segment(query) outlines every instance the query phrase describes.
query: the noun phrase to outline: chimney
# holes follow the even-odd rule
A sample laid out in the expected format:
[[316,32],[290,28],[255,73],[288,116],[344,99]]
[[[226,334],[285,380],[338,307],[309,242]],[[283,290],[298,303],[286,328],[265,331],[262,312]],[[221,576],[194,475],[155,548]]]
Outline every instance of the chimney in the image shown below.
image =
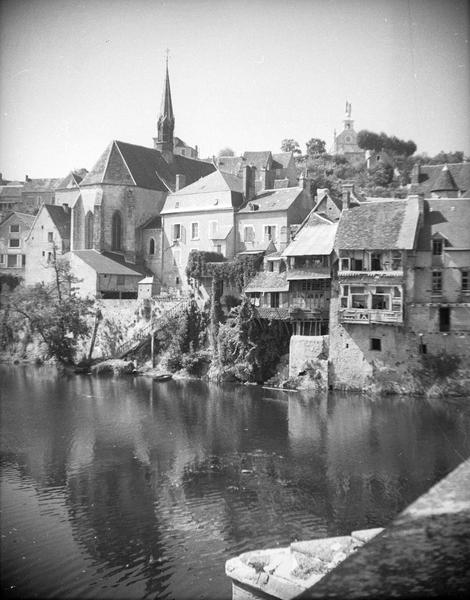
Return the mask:
[[195,157],[198,158],[198,152],[199,154],[198,146],[199,145],[195,145]]
[[245,198],[245,202],[249,202],[256,194],[255,189],[255,185],[256,167],[247,165],[243,166],[243,193]]
[[29,176],[26,174],[25,177],[25,182],[29,182],[30,180]]
[[183,174],[176,174],[175,191],[177,191],[185,187],[186,183],[186,176]]
[[342,184],[342,210],[346,210],[350,208],[350,204],[354,190],[354,183],[350,182],[349,182]]
[[262,166],[261,171],[261,191],[265,190],[270,188],[268,181],[269,176],[269,172],[267,168]]

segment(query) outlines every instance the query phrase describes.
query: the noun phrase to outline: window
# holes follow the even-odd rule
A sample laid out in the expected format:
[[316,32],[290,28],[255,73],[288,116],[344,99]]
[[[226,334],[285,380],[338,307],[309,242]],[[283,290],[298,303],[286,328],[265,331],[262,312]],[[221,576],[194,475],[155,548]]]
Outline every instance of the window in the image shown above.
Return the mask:
[[443,246],[443,240],[441,239],[433,239],[432,242],[432,254],[435,255],[440,255],[442,254]]
[[382,270],[381,261],[382,257],[380,253],[372,253],[371,256],[371,270],[374,271],[378,271]]
[[181,224],[177,223],[173,225],[173,241],[177,241],[181,240]]
[[356,271],[362,271],[363,267],[363,263],[362,259],[351,258],[351,270]]
[[26,255],[22,254],[24,255],[21,255],[22,259],[22,265],[20,266],[24,267],[26,263]]
[[93,237],[94,219],[93,215],[90,210],[87,214],[85,222],[85,249],[93,249]]
[[0,254],[0,264],[4,264],[5,262],[5,256],[4,254]]
[[450,329],[450,308],[448,307],[440,307],[439,310],[439,331],[442,332],[448,332]]
[[112,220],[112,235],[111,246],[112,250],[121,250],[122,240],[122,218],[120,212],[116,211],[113,215]]
[[270,295],[270,304],[272,308],[278,308],[279,306],[280,297],[280,293],[278,292],[271,292]]
[[461,287],[462,291],[470,291],[469,275],[470,273],[469,271],[461,271]]
[[270,225],[265,225],[264,228],[264,237],[266,241],[276,241],[276,226]]
[[381,339],[379,338],[370,338],[370,350],[375,351],[381,351]]
[[341,261],[341,270],[346,271],[350,270],[350,259],[348,258],[342,258]]
[[441,293],[442,291],[442,272],[440,271],[433,271],[432,274],[432,292],[435,293]]
[[218,232],[218,222],[216,221],[210,221],[209,224],[209,237],[212,239],[217,238]]
[[48,252],[47,255],[47,262],[48,264],[52,262],[52,252]]
[[149,253],[150,255],[154,255],[155,253],[155,240],[152,238],[150,238],[149,245]]
[[274,271],[274,261],[268,261],[267,264],[267,271],[272,272]]
[[251,292],[253,293],[249,294],[251,301],[254,306],[260,306],[260,301],[261,293],[259,292]]
[[20,231],[19,224],[14,224],[10,226],[10,233],[18,233]]
[[17,255],[7,255],[7,267],[10,268],[16,268],[17,266]]
[[47,240],[48,242],[52,242],[54,241],[53,239],[54,235],[53,237],[53,232],[48,232],[48,236]]
[[199,224],[198,222],[195,222],[191,223],[191,238],[192,240],[196,240],[199,239]]
[[219,244],[215,246],[215,249],[216,253],[222,254],[222,248],[221,244]]
[[9,247],[12,248],[16,248],[20,247],[20,239],[18,238],[10,238],[9,241]]
[[400,251],[392,251],[392,269],[393,271],[397,271],[402,269],[402,256]]
[[255,240],[255,231],[253,226],[251,225],[245,225],[244,228],[244,242],[254,242]]

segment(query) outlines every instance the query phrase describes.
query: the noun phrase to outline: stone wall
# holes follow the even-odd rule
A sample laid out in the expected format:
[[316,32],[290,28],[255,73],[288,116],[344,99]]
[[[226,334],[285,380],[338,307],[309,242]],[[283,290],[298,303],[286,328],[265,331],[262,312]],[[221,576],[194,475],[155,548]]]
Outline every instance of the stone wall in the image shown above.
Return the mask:
[[308,364],[318,359],[323,359],[327,356],[328,350],[328,336],[308,336],[294,335],[290,337],[289,358],[289,377],[296,377],[307,368]]

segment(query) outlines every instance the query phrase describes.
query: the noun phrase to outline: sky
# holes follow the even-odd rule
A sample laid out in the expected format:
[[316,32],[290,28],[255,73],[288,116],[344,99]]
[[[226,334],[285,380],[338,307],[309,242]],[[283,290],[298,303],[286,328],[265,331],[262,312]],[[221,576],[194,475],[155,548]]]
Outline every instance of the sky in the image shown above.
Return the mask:
[[246,150],[279,150],[283,138],[295,138],[305,152],[305,143],[314,136],[325,140],[328,150],[332,147],[334,129],[341,132],[346,100],[351,103],[355,131],[366,129],[415,141],[419,151],[434,155],[440,151],[462,150],[470,156],[470,8],[468,0],[33,0],[0,0],[0,171],[7,180],[29,177],[64,177],[72,168],[91,168],[111,140],[115,139],[151,147],[156,131],[164,78],[166,49],[169,48],[169,69],[176,124],[174,133],[191,146],[198,145],[201,157],[213,156],[228,146],[238,154]]

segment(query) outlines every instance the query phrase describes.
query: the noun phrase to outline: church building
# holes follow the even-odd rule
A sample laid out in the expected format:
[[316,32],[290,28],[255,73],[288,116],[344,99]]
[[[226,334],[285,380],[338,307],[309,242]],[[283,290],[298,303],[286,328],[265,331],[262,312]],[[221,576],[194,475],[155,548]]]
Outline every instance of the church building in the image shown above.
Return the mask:
[[[162,104],[153,149],[116,140],[111,142],[92,168],[79,184],[80,192],[71,209],[71,236],[70,247],[71,253],[80,252],[81,259],[85,261],[87,253],[104,253],[118,262],[133,266],[144,273],[151,269],[154,275],[161,279],[161,260],[154,255],[161,249],[161,226],[152,232],[151,241],[145,233],[149,222],[158,223],[158,217],[168,194],[194,182],[216,170],[212,164],[176,153],[174,131],[175,123],[167,62]],[[88,264],[96,264],[91,259]]]
[[365,152],[357,145],[357,133],[354,129],[354,121],[351,117],[352,104],[347,101],[346,104],[345,114],[343,130],[338,135],[334,131],[334,154],[343,156],[352,161],[357,161],[364,160]]

